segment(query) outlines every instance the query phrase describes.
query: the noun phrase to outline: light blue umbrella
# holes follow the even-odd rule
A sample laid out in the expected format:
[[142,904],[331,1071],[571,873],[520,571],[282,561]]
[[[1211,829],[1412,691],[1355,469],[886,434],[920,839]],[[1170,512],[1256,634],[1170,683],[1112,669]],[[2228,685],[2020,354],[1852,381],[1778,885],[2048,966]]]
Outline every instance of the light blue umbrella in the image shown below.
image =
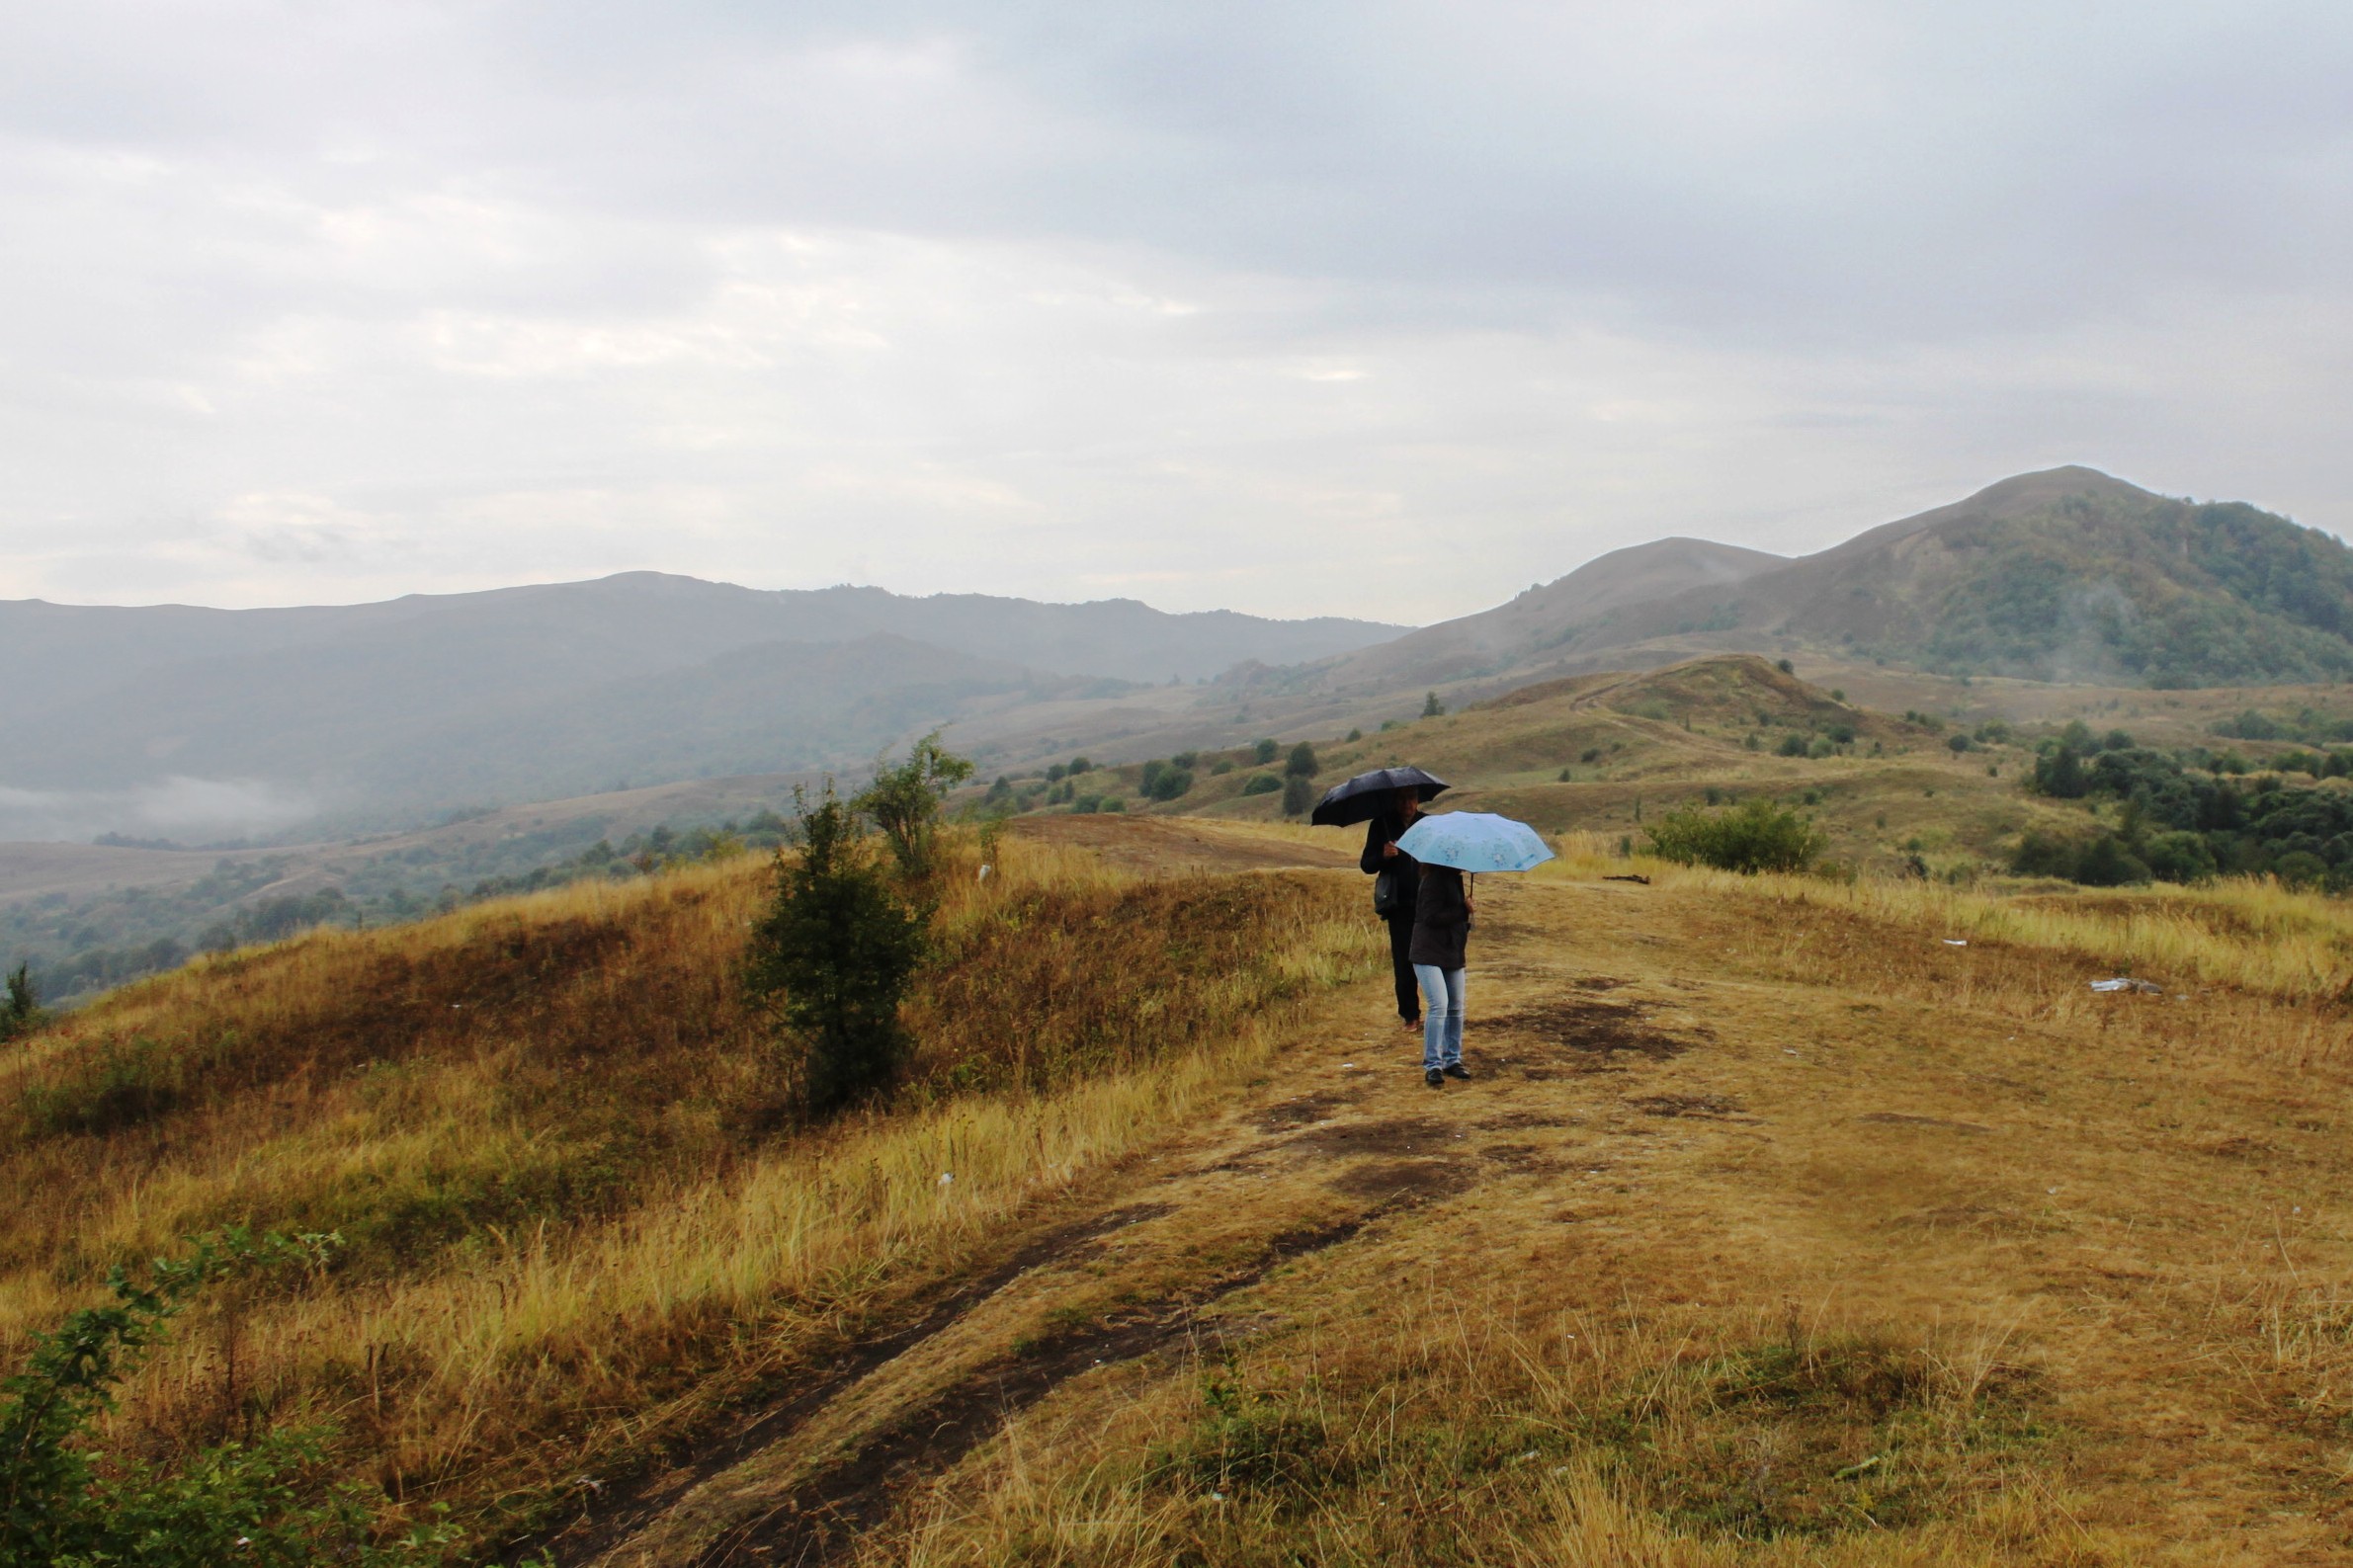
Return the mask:
[[1525,823],[1491,813],[1453,812],[1422,816],[1396,841],[1398,849],[1423,864],[1449,867],[1468,871],[1526,871],[1555,857],[1537,832]]

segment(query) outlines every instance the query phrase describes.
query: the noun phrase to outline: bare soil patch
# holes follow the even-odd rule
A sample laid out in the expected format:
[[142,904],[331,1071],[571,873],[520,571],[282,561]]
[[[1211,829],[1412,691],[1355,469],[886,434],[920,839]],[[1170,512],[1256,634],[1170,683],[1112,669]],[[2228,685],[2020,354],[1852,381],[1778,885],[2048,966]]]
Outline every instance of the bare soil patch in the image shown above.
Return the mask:
[[1432,1197],[1461,1191],[1475,1179],[1467,1163],[1450,1159],[1418,1159],[1360,1164],[1349,1169],[1329,1183],[1334,1190],[1353,1197],[1381,1200]]
[[1331,1119],[1335,1114],[1362,1100],[1361,1092],[1325,1091],[1296,1097],[1270,1106],[1252,1123],[1262,1131],[1273,1133],[1288,1132]]
[[1998,1129],[1983,1124],[1924,1115],[1883,1112],[1860,1114],[1855,1119],[1860,1122],[1873,1124],[1912,1126],[1962,1132],[1972,1134],[1991,1134]]
[[1565,997],[1528,1005],[1484,1022],[1487,1029],[1516,1034],[1583,1055],[1607,1058],[1624,1052],[1661,1061],[1683,1053],[1690,1043],[1650,1025],[1647,1012],[1638,1005]]
[[1446,1124],[1429,1117],[1409,1116],[1377,1120],[1339,1123],[1313,1128],[1292,1140],[1294,1146],[1309,1148],[1329,1158],[1371,1155],[1428,1154],[1448,1149],[1455,1140],[1454,1131]]
[[1629,1099],[1628,1105],[1647,1115],[1672,1118],[1753,1121],[1758,1118],[1745,1114],[1745,1109],[1738,1102],[1729,1098],[1692,1095],[1654,1095]]

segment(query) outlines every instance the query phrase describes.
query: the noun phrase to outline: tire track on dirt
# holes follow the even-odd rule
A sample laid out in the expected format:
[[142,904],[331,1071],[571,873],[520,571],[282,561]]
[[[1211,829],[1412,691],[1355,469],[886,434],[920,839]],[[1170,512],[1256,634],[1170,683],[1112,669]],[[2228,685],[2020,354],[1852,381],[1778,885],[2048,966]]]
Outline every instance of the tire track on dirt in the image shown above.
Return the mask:
[[784,1504],[716,1538],[692,1560],[693,1568],[745,1568],[750,1563],[813,1565],[835,1561],[863,1535],[885,1521],[912,1486],[947,1471],[1016,1416],[1037,1404],[1070,1378],[1095,1367],[1140,1359],[1190,1336],[1206,1308],[1260,1281],[1283,1264],[1346,1242],[1377,1221],[1424,1199],[1415,1193],[1342,1219],[1274,1236],[1250,1268],[1111,1321],[1062,1332],[969,1373],[942,1395],[866,1438],[852,1452],[799,1485]]
[[550,1553],[564,1567],[594,1562],[634,1535],[695,1487],[727,1471],[751,1454],[780,1442],[834,1399],[872,1373],[951,1328],[970,1310],[1032,1271],[1068,1260],[1091,1243],[1117,1231],[1166,1215],[1171,1207],[1163,1202],[1126,1205],[1057,1227],[1020,1247],[996,1267],[932,1297],[913,1320],[881,1335],[851,1344],[815,1380],[746,1416],[724,1436],[702,1444],[677,1462],[639,1475],[556,1530],[509,1543],[503,1550],[527,1558],[537,1552]]

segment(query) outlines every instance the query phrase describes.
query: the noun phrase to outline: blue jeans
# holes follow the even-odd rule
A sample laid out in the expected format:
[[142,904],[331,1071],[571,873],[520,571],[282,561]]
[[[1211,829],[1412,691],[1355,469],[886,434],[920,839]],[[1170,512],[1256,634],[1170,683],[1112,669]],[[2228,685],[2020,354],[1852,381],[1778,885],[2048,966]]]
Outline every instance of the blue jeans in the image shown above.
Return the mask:
[[1412,966],[1424,998],[1424,1070],[1441,1068],[1461,1062],[1465,1015],[1466,969],[1443,970],[1434,965],[1416,964]]

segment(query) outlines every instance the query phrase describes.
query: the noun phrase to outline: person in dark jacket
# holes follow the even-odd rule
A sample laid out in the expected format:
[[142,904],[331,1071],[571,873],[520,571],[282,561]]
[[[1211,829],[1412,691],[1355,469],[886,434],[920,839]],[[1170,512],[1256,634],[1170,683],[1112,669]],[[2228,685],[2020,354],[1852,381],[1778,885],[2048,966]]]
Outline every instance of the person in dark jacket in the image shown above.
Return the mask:
[[1385,919],[1387,925],[1397,1011],[1405,1029],[1416,1032],[1423,1028],[1420,994],[1408,951],[1414,923],[1420,865],[1394,843],[1421,813],[1418,789],[1402,788],[1392,791],[1389,808],[1371,819],[1359,867],[1370,876],[1391,870],[1395,899]]
[[1471,1075],[1462,1062],[1468,938],[1473,909],[1473,890],[1461,869],[1423,864],[1408,953],[1424,1000],[1424,1072],[1427,1085],[1439,1089],[1447,1077],[1468,1080]]

